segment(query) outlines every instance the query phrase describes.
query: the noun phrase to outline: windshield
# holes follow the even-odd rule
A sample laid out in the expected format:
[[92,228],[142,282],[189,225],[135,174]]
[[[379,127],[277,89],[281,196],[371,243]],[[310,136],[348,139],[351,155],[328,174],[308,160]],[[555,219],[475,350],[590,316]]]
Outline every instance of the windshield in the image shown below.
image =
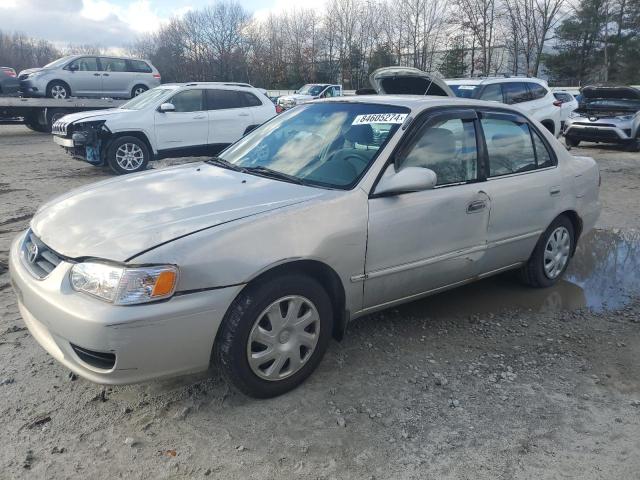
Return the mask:
[[240,167],[249,169],[260,167],[293,177],[307,184],[323,187],[346,189],[352,188],[375,159],[380,151],[408,116],[410,110],[404,107],[361,103],[319,103],[299,106],[275,118],[253,131],[221,154],[221,158]]
[[478,86],[474,85],[448,84],[451,89],[457,97],[466,98],[473,98],[475,92]]
[[155,103],[163,97],[168,95],[174,91],[174,89],[157,87],[147,91],[137,96],[120,106],[121,109],[134,110],[141,110]]
[[310,95],[311,96],[316,96],[320,94],[326,86],[327,85],[320,85],[306,84],[298,90],[298,94]]
[[67,56],[56,60],[44,66],[43,68],[54,68],[62,65],[72,58],[71,56]]

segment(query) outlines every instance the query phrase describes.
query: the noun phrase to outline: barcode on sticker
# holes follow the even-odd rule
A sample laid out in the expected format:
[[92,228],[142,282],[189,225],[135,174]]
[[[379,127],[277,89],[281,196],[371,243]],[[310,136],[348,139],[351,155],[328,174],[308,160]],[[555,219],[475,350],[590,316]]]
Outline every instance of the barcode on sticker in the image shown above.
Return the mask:
[[402,124],[408,115],[409,114],[403,113],[404,114],[396,113],[378,113],[374,114],[369,114],[357,115],[353,121],[351,125],[378,124]]

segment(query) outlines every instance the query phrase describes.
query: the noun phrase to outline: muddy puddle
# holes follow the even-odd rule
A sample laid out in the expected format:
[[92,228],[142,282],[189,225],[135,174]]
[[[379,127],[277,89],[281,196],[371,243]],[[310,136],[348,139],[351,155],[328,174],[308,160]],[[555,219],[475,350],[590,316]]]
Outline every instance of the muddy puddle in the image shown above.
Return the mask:
[[556,286],[546,289],[533,289],[522,285],[512,273],[504,274],[402,306],[400,309],[408,314],[421,315],[426,311],[435,316],[463,316],[482,313],[497,313],[507,310],[532,310],[537,312],[578,309],[587,307],[597,311],[611,310],[623,307],[635,296],[640,295],[640,230],[595,230],[581,238],[575,255],[563,279]]

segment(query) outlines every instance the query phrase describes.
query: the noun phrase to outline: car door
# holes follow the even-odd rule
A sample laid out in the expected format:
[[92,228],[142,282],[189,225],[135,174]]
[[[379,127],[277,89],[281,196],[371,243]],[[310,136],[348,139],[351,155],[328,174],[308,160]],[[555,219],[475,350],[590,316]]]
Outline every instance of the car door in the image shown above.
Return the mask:
[[195,88],[179,91],[166,101],[174,105],[176,111],[161,112],[157,110],[154,114],[155,122],[156,142],[159,150],[165,150],[183,149],[206,146],[208,142],[208,132],[209,128],[207,112],[204,105],[204,90]]
[[101,89],[102,83],[102,78],[98,62],[96,57],[81,57],[72,61],[64,68],[65,74],[64,80],[70,85],[73,96],[96,96]]
[[243,136],[248,127],[253,124],[253,117],[251,113],[251,108],[246,108],[244,99],[239,91],[232,89],[215,88],[206,90],[208,121],[209,143],[213,148],[221,149],[238,140]]
[[122,58],[99,57],[102,69],[102,92],[105,96],[129,98],[131,94],[129,88],[133,74],[129,72],[126,60]]
[[488,169],[487,180],[483,186],[491,201],[491,213],[487,237],[487,253],[482,265],[483,273],[511,266],[528,258],[540,235],[553,219],[562,193],[561,184],[556,168],[557,160],[553,151],[544,137],[525,117],[515,113],[500,111],[480,111],[479,116],[486,148]]
[[472,277],[478,273],[477,264],[484,255],[488,222],[491,208],[489,197],[485,193],[481,170],[479,166],[476,136],[477,124],[475,112],[466,109],[439,113],[430,117],[416,132],[396,156],[396,168],[417,167],[431,168],[438,177],[435,189],[387,196],[372,195],[369,201],[369,230],[365,265],[364,308],[373,308],[456,284]]

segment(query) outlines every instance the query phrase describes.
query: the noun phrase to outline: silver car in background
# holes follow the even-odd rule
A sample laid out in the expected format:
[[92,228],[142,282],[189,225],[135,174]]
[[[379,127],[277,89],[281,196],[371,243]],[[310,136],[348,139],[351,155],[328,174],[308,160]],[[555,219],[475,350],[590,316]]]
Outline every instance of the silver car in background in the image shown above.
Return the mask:
[[351,319],[512,269],[519,269],[523,280],[533,287],[547,287],[557,282],[565,271],[581,235],[593,227],[599,215],[599,171],[593,158],[571,156],[544,126],[515,108],[493,102],[430,96],[375,95],[337,98],[300,105],[265,123],[207,162],[144,172],[85,186],[46,203],[35,214],[28,230],[17,236],[10,250],[10,273],[22,317],[34,337],[53,357],[78,374],[101,384],[133,383],[157,377],[206,370],[212,361],[239,390],[255,397],[270,397],[289,391],[306,379],[320,362],[332,337],[340,338]]
[[566,122],[565,133],[565,141],[568,146],[573,147],[578,146],[582,141],[625,145],[631,151],[640,151],[640,89],[624,86],[586,86],[581,91],[581,99],[577,109],[570,113]]
[[79,97],[90,97],[131,98],[159,85],[161,81],[161,75],[149,61],[125,57],[82,55],[74,55],[61,58],[41,68],[34,68],[21,71],[18,76],[20,83],[20,91],[23,96],[34,97],[47,97],[59,99],[64,99],[72,96]]

